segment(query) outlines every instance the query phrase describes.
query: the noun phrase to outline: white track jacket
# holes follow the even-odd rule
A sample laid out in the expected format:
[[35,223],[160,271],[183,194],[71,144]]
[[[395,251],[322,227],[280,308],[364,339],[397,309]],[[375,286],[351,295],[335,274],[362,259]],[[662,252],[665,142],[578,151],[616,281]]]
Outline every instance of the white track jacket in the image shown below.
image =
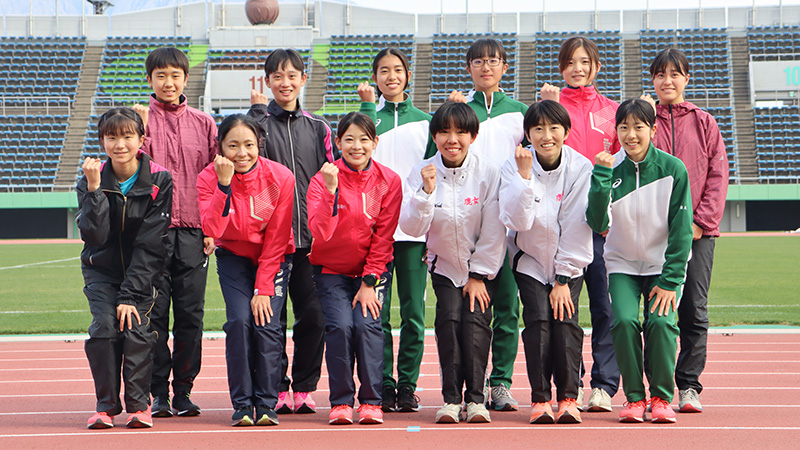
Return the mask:
[[[409,191],[405,194],[399,224],[402,231],[412,236],[426,236],[428,251],[427,257],[430,272],[449,278],[456,287],[464,286],[468,280],[470,271],[494,279],[502,266],[506,254],[505,239],[506,230],[500,219],[498,196],[500,181],[500,168],[486,157],[470,152],[460,168],[445,168],[439,153],[417,165],[409,175],[404,187]],[[432,162],[436,168],[436,187],[430,195],[425,194],[420,170]]]
[[[573,278],[583,275],[583,270],[593,259],[592,229],[587,224],[585,215],[592,170],[590,161],[569,146],[563,145],[559,167],[550,171],[544,171],[534,154],[531,180],[524,180],[519,173],[514,157],[507,160],[503,166],[499,199],[501,220],[509,229],[507,239],[512,269],[530,276],[543,284],[554,285],[556,276],[561,275]],[[529,146],[528,151],[535,151]]]

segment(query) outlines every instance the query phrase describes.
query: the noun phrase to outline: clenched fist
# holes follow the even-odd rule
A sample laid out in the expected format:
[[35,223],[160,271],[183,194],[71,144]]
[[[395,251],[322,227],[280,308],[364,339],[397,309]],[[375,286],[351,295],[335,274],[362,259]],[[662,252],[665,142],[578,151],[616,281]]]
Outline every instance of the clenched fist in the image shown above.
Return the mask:
[[605,152],[601,152],[596,155],[595,160],[595,164],[601,166],[612,168],[615,160],[615,156],[609,153]]
[[87,179],[87,189],[89,193],[98,189],[100,185],[101,177],[100,172],[102,164],[101,159],[87,157],[82,165],[82,169]]
[[517,147],[515,151],[515,158],[519,174],[526,180],[530,180],[532,168],[533,152],[526,149],[520,144]]
[[339,170],[337,166],[329,162],[325,162],[320,170],[327,189],[330,194],[334,195],[338,187],[338,176]]
[[362,102],[366,102],[375,103],[376,97],[374,88],[367,82],[361,82],[357,88],[357,92]]
[[430,195],[435,189],[436,185],[436,170],[435,166],[431,163],[421,169],[420,173],[422,177],[423,183],[423,190],[426,194]]
[[234,173],[234,165],[232,161],[225,157],[221,155],[216,155],[214,162],[214,168],[217,175],[219,184],[225,186],[229,186],[231,183],[232,177]]
[[559,87],[552,85],[548,83],[545,83],[540,90],[540,100],[550,100],[558,102],[560,101],[560,93],[561,89]]

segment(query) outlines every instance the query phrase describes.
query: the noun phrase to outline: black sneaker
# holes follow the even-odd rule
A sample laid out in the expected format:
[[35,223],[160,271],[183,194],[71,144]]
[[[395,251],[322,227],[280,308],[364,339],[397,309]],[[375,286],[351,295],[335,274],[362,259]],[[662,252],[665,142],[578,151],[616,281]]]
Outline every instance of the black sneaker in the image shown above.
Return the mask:
[[255,408],[256,425],[278,425],[279,423],[278,416],[275,410],[267,406],[264,405],[260,405]]
[[392,412],[396,411],[397,395],[394,387],[388,385],[384,385],[382,389],[382,400],[381,407],[384,412]]
[[190,400],[190,393],[180,392],[173,395],[172,408],[174,409],[178,416],[188,417],[189,416],[198,416],[201,412],[200,408]]
[[160,417],[158,418],[172,417],[173,413],[170,407],[169,397],[170,396],[166,395],[153,396],[152,409],[152,417]]
[[407,385],[400,385],[397,390],[397,411],[402,412],[415,412],[419,410],[419,397],[415,395],[415,389]]
[[252,426],[255,422],[253,418],[253,406],[248,406],[237,409],[232,416],[232,426]]

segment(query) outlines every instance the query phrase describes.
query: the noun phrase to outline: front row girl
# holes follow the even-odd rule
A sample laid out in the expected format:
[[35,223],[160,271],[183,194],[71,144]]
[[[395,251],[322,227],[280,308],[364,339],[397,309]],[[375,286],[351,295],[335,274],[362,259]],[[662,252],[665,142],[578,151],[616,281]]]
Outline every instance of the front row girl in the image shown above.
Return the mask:
[[329,424],[352,424],[355,389],[352,370],[356,364],[360,387],[358,392],[360,424],[383,424],[382,401],[382,378],[384,355],[384,337],[381,321],[383,301],[390,288],[394,233],[397,227],[402,199],[402,184],[398,175],[371,158],[378,140],[376,129],[371,119],[363,113],[351,112],[340,120],[335,143],[342,152],[342,158],[333,163],[326,163],[310,182],[307,195],[309,225],[313,238],[309,260],[314,266],[314,278],[325,321],[326,362],[329,378],[331,411],[329,417]]
[[105,162],[87,157],[82,166],[84,175],[77,184],[78,206],[77,224],[84,246],[81,255],[82,272],[85,282],[84,293],[87,298],[92,316],[85,348],[94,381],[96,396],[96,412],[87,422],[88,429],[113,428],[113,417],[121,413],[123,408],[120,399],[120,375],[124,381],[125,408],[128,413],[126,425],[133,428],[152,427],[149,390],[152,368],[152,350],[157,336],[150,326],[150,314],[155,298],[156,287],[152,282],[163,271],[166,254],[166,235],[170,220],[173,182],[170,173],[151,161],[140,149],[144,141],[145,128],[140,116],[130,108],[121,107],[108,110],[98,121],[99,141],[109,159]]
[[263,425],[278,425],[278,419],[275,411],[281,378],[282,331],[279,318],[286,301],[287,286],[294,248],[291,224],[294,199],[294,177],[290,170],[282,165],[259,156],[259,127],[255,120],[245,115],[237,114],[228,117],[220,124],[218,134],[220,153],[197,177],[198,199],[204,234],[214,238],[217,247],[215,252],[220,285],[226,307],[225,339],[228,380],[233,411],[232,426]]
[[[624,102],[616,112],[616,131],[626,157],[615,166],[615,156],[602,152],[597,154],[593,171],[586,215],[589,224],[596,233],[608,232],[605,247],[605,256],[614,321],[612,336],[627,401],[620,415],[620,422],[643,422],[648,404],[652,408],[652,422],[675,423],[676,416],[670,405],[674,392],[673,376],[675,368],[678,330],[675,324],[675,312],[681,293],[692,242],[692,207],[687,170],[680,160],[654,147],[651,142],[656,130],[656,117],[652,106],[644,100],[632,99]],[[642,326],[639,320],[639,302],[644,296],[644,339],[648,352],[651,401],[647,401],[643,380],[643,359]]]
[[487,158],[469,151],[478,134],[479,122],[475,112],[465,103],[446,102],[434,115],[430,124],[430,131],[439,153],[422,162],[411,171],[406,184],[407,191],[400,219],[400,230],[412,236],[426,236],[428,252],[427,257],[433,288],[437,297],[435,331],[439,357],[444,405],[436,414],[436,423],[456,423],[460,421],[462,400],[466,402],[466,422],[490,422],[490,415],[484,404],[483,390],[491,340],[492,298],[499,281],[497,276],[505,257],[505,228],[499,218],[498,192],[500,181],[500,168]]
[[[531,390],[532,412],[530,423],[581,423],[578,403],[580,368],[584,333],[578,322],[578,305],[584,270],[592,260],[592,233],[585,218],[591,171],[589,160],[564,143],[572,125],[567,110],[556,101],[546,100],[531,105],[524,118],[524,129],[531,148],[518,147],[514,158],[509,159],[503,167],[500,194],[500,210],[503,223],[510,229],[507,240],[512,269],[518,285],[523,308],[524,329],[522,335]],[[551,374],[555,380],[559,414],[554,416],[551,405]]]

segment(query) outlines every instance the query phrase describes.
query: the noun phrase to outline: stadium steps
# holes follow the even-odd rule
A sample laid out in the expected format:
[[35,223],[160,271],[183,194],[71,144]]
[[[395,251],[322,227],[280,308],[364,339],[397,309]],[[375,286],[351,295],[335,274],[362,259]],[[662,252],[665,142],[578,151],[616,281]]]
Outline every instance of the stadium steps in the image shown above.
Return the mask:
[[423,111],[430,112],[430,100],[432,73],[432,58],[433,46],[432,42],[427,42],[423,43],[416,40],[412,70],[413,76],[412,102],[414,106]]
[[305,88],[303,108],[309,111],[313,111],[319,114],[324,102],[324,96],[327,90],[327,83],[329,72],[327,67],[330,54],[330,42],[325,43],[317,42],[312,43],[312,51],[308,60],[308,80]]
[[516,85],[517,100],[527,105],[531,105],[536,99],[536,94],[537,90],[535,76],[536,69],[535,64],[536,50],[534,41],[523,41],[521,37],[518,43],[518,55],[517,86]]
[[200,97],[204,95],[206,80],[205,81],[208,71],[205,63],[201,64],[201,65],[190,70],[191,75],[187,84],[184,90],[184,95],[186,96],[188,105],[193,108],[200,109]]
[[80,75],[78,86],[68,124],[66,137],[55,181],[54,191],[70,191],[74,189],[76,168],[80,166],[80,160],[89,119],[91,112],[92,98],[97,89],[103,52],[103,46],[96,46],[88,45],[85,50],[83,66]]
[[736,160],[739,179],[743,181],[755,182],[759,175],[758,170],[755,137],[754,112],[750,100],[749,61],[749,48],[746,36],[730,36],[730,42],[731,74],[736,146],[737,151]]
[[641,44],[639,38],[635,39],[622,39],[622,51],[623,55],[622,60],[623,88],[622,99],[626,99],[639,97],[643,91],[643,85],[641,77],[641,68],[638,62],[642,60],[641,51]]

